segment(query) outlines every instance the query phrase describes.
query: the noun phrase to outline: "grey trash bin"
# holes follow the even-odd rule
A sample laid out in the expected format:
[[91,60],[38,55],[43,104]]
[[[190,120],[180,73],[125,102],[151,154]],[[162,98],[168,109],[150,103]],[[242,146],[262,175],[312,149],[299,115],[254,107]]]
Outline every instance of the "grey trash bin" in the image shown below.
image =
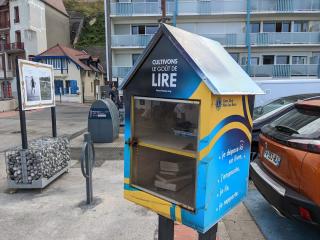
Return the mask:
[[119,133],[119,127],[120,123],[119,118],[119,112],[116,106],[113,101],[109,99],[103,100],[98,100],[94,102],[91,106],[88,118],[88,130],[91,134],[93,142],[96,143],[110,143],[114,141],[118,137]]

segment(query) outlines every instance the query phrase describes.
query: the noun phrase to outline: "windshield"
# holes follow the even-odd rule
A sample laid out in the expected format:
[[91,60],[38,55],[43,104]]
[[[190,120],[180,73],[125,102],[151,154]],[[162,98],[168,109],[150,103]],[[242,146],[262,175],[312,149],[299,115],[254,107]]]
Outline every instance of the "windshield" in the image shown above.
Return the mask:
[[265,119],[266,119],[279,111],[282,111],[280,110],[285,109],[290,106],[294,104],[292,102],[291,104],[287,104],[282,106],[278,108],[268,112],[268,113],[262,115],[262,116],[258,117],[253,121],[256,123],[262,121]]
[[276,110],[281,107],[286,106],[291,103],[295,102],[296,100],[288,98],[280,98],[282,99],[278,99],[266,105],[254,108],[253,117],[255,119],[256,119],[262,116],[275,110]]
[[270,125],[271,127],[277,129],[277,131],[293,136],[301,137],[306,138],[320,138],[320,114],[318,111],[300,108],[294,108],[294,109],[285,114],[281,117],[274,121]]

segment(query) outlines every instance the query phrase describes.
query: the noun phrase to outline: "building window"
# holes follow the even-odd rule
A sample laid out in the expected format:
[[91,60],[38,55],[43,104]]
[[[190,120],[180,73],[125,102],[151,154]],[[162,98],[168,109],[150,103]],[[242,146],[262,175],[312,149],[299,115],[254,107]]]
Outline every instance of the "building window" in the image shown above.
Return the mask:
[[263,65],[273,65],[274,63],[274,55],[263,55]]
[[[251,57],[251,65],[259,65],[260,62],[260,58],[258,57]],[[241,65],[246,65],[248,64],[247,59],[247,57],[242,57],[241,61]]]
[[19,23],[20,21],[19,11],[19,7],[17,6],[15,6],[14,9],[14,23]]
[[289,64],[289,60],[290,58],[289,56],[281,55],[280,56],[276,56],[276,64]]
[[7,66],[6,66],[10,72],[12,69],[12,57],[9,53],[8,55]]
[[310,59],[310,64],[320,64],[320,52],[314,52],[313,51],[312,56]]
[[278,23],[277,24],[277,32],[290,32],[291,28],[291,23],[289,22],[282,22],[281,24],[280,22],[281,28],[282,29],[279,29],[281,31],[278,31]]
[[252,57],[251,60],[251,65],[259,65],[259,57]]
[[21,32],[20,31],[16,31],[15,34],[15,39],[17,43],[21,43]]
[[93,92],[93,83],[91,81],[91,92]]
[[0,28],[9,28],[10,26],[9,21],[10,23],[9,11],[4,11],[6,12],[1,12],[0,17]]
[[8,32],[4,34],[5,36],[5,42],[6,44],[10,44],[10,36]]
[[148,25],[150,26],[146,26],[146,34],[155,34],[156,33],[158,29],[158,25]]
[[140,35],[151,34],[155,34],[158,28],[158,25],[134,25],[132,26],[131,27],[131,31],[132,35]]
[[295,21],[294,24],[294,32],[307,32],[308,30],[308,22],[306,21]]
[[275,23],[265,22],[267,23],[263,23],[263,31],[266,32],[274,32],[276,31],[276,27]]
[[263,31],[266,32],[290,32],[291,27],[291,23],[289,22],[265,22],[263,25]]
[[259,33],[260,31],[260,23],[251,23],[250,25],[251,29],[251,33]]
[[140,54],[132,54],[132,65],[136,65],[135,64],[140,56]]
[[229,53],[234,60],[238,63],[239,63],[239,53]]
[[307,56],[293,56],[292,59],[292,64],[307,64]]
[[131,29],[132,35],[141,35],[145,34],[145,27],[144,25],[141,25],[137,26],[132,26]]

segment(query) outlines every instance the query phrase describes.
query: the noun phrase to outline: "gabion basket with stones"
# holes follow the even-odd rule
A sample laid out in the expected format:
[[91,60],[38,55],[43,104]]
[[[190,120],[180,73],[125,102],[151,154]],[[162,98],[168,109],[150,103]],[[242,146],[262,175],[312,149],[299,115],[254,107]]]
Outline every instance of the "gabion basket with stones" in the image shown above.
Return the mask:
[[8,180],[8,187],[13,188],[43,188],[62,174],[68,170],[70,161],[70,143],[67,137],[59,137],[55,138],[49,137],[44,137],[30,142],[27,150],[24,150],[20,147],[10,150],[6,152],[6,160]]

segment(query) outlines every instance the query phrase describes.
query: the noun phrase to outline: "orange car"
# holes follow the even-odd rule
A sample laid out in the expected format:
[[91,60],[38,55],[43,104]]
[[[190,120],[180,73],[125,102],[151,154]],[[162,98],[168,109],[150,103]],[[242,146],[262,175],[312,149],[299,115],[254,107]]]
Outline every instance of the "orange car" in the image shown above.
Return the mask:
[[250,165],[250,174],[257,188],[271,205],[286,217],[293,218],[308,222],[312,224],[320,226],[320,97],[308,100],[298,101],[293,109],[271,123],[262,128],[262,132],[259,142],[259,157]]

